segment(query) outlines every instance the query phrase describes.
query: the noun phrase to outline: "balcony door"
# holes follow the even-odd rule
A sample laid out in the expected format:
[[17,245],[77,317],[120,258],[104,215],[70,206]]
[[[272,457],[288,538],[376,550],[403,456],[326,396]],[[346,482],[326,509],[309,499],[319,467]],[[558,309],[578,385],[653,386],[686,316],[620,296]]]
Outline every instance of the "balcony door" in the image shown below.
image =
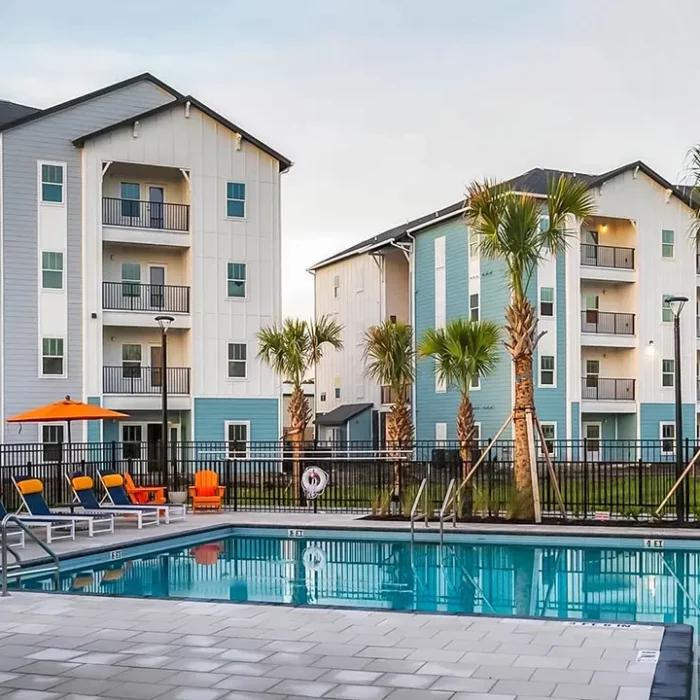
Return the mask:
[[584,313],[582,332],[598,332],[599,316],[599,295],[584,294],[582,298],[582,306]]
[[599,384],[600,364],[599,360],[586,360],[585,394],[584,399],[595,400],[599,399]]
[[583,422],[583,435],[586,441],[586,459],[589,461],[600,461],[600,443],[602,435],[602,422]]
[[164,228],[164,188],[161,186],[149,186],[149,227],[161,229]]
[[163,370],[162,351],[162,345],[152,345],[150,348],[151,387],[162,387],[162,374]]
[[164,303],[166,276],[166,270],[164,266],[160,265],[151,265],[149,268],[149,298],[151,309],[164,309]]

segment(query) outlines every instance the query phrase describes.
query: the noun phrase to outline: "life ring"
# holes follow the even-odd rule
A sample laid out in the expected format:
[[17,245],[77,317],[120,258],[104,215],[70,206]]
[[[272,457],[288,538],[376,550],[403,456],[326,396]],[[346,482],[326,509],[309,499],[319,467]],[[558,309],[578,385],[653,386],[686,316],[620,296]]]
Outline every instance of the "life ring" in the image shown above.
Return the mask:
[[321,495],[325,490],[328,484],[329,478],[327,472],[320,468],[313,466],[306,469],[303,473],[301,479],[301,485],[308,498],[314,499]]
[[325,568],[326,562],[326,555],[323,549],[317,545],[311,545],[304,550],[302,556],[303,565],[307,570],[314,571],[319,571]]

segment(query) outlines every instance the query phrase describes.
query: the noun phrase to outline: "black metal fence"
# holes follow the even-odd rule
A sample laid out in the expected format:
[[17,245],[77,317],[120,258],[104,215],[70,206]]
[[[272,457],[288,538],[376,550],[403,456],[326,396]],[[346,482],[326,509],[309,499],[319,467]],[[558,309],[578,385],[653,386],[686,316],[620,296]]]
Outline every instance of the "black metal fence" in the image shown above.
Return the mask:
[[[67,505],[72,498],[64,475],[80,471],[93,477],[99,491],[98,471],[129,472],[138,485],[163,485],[172,491],[185,491],[197,471],[214,470],[225,489],[224,506],[230,510],[343,512],[385,515],[391,512],[408,513],[423,479],[428,479],[427,492],[431,510],[438,512],[452,478],[460,483],[469,465],[463,464],[455,443],[424,442],[402,449],[385,448],[378,452],[367,443],[338,444],[330,443],[304,444],[296,460],[288,445],[279,442],[259,443],[181,442],[169,444],[166,475],[162,470],[159,443],[105,443],[0,445],[0,493],[9,511],[21,505],[12,480],[24,475],[42,479],[48,504]],[[554,484],[543,453],[548,450],[569,519],[580,521],[650,522],[656,519],[655,512],[677,479],[674,441],[549,441],[538,446],[539,493],[544,520],[561,520]],[[514,503],[513,442],[503,441],[495,444],[465,490],[465,517],[476,520],[509,517]],[[685,524],[700,523],[700,485],[694,467],[660,514],[662,521],[678,519],[676,496],[682,493],[684,505],[680,520]],[[324,469],[329,477],[327,488],[317,499],[308,499],[299,485],[298,475],[310,465]],[[699,445],[688,440],[681,446],[684,465],[693,456]],[[482,440],[469,457],[473,465],[486,445]],[[392,496],[396,482],[399,486],[398,496]]]
[[107,197],[103,197],[103,224],[110,225],[177,231],[185,232],[189,231],[189,205],[151,201],[144,201]]
[[[162,367],[145,367],[137,363],[126,363],[121,366],[103,367],[103,389],[105,394],[125,394],[129,395],[142,394],[158,394],[162,392],[163,371]],[[190,391],[190,368],[176,367],[167,367],[167,388],[169,394],[187,395]]]
[[128,311],[152,311],[190,313],[190,287],[186,286],[160,285],[142,284],[138,282],[103,282],[103,309],[107,310]]

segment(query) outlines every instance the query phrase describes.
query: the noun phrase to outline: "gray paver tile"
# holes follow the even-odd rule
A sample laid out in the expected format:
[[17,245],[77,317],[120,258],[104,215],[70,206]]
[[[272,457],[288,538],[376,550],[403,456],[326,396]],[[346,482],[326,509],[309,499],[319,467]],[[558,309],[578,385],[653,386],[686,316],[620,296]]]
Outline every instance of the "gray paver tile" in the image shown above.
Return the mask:
[[474,667],[482,665],[512,665],[518,657],[514,654],[503,654],[496,652],[492,653],[472,652],[466,652],[460,660],[461,663],[468,664]]
[[265,659],[265,663],[290,665],[301,664],[307,664],[309,665],[321,658],[322,654],[302,654],[277,652],[269,656]]
[[555,687],[554,683],[537,682],[529,681],[521,681],[501,680],[496,682],[492,689],[495,694],[514,694],[517,696],[542,696],[546,697],[551,695]]
[[407,658],[408,660],[412,660],[428,662],[430,661],[447,662],[456,662],[463,658],[466,652],[441,649],[417,649],[410,654]]
[[135,655],[131,656],[128,656],[116,664],[119,666],[123,666],[145,668],[159,668],[172,661],[173,661],[173,657],[163,656],[139,655]]
[[261,652],[272,652],[295,653],[302,654],[309,651],[318,645],[310,642],[290,641],[274,641],[259,647]]
[[409,649],[386,647],[367,647],[359,652],[355,655],[362,657],[393,659],[405,659],[411,654],[413,650]]
[[16,675],[9,677],[11,674],[0,674],[6,676],[3,680],[0,680],[0,687],[7,688],[11,688],[37,690],[49,690],[58,685],[67,679],[59,676],[26,674]]
[[151,669],[117,667],[117,674],[111,677],[113,681],[139,683],[160,683],[175,675],[176,671],[165,669]]
[[216,656],[217,661],[221,660],[227,662],[235,661],[256,663],[273,655],[273,650],[263,651],[243,649],[229,649]]
[[518,667],[541,668],[555,668],[564,669],[569,667],[572,661],[571,658],[547,655],[548,656],[528,655],[521,655],[514,661],[514,666]]
[[307,680],[311,681],[316,680],[327,673],[327,669],[309,666],[297,665],[280,665],[265,674],[269,677],[290,680]]
[[618,692],[618,687],[610,685],[594,685],[572,684],[561,683],[556,686],[554,693],[555,697],[560,698],[568,698],[578,700],[615,700]]
[[651,687],[651,678],[647,674],[624,672],[612,672],[598,671],[593,674],[591,683],[597,685],[610,685],[632,687]]
[[415,674],[425,663],[418,661],[411,661],[395,659],[377,659],[371,660],[368,658],[369,663],[366,665],[365,670],[372,671],[379,671],[385,673],[408,673]]
[[617,697],[617,700],[648,700],[650,693],[650,688],[628,687],[620,687]]
[[104,652],[117,653],[131,648],[134,646],[131,642],[125,641],[105,639],[99,639],[91,641],[80,646],[80,649],[85,651]]
[[177,658],[164,665],[162,668],[203,673],[213,671],[228,663],[228,660],[223,658],[208,659],[204,658]]
[[[421,700],[450,700],[454,694],[448,691],[426,690],[421,690],[419,696]],[[387,700],[417,700],[416,690],[410,689],[397,689],[387,696]]]
[[361,685],[342,684],[337,686],[327,693],[324,697],[329,698],[336,698],[342,700],[381,700],[391,693],[392,689],[388,687]]
[[180,671],[168,679],[169,685],[182,686],[189,686],[203,688],[213,686],[227,678],[225,674],[217,672],[204,672]]
[[327,669],[346,670],[364,670],[370,663],[370,659],[365,657],[354,657],[332,656],[323,657],[314,663],[314,667]]
[[283,700],[284,696],[277,694],[263,692],[247,691],[234,691],[227,695],[221,700]]
[[29,655],[25,658],[36,660],[67,661],[85,654],[82,652],[68,649],[56,648],[46,648]]
[[59,693],[76,693],[92,695],[99,695],[107,692],[114,684],[108,680],[104,680],[81,678],[64,678],[62,683],[52,688],[53,691]]
[[[35,661],[28,663],[26,659],[21,666],[21,673],[26,674],[49,675],[56,676],[78,667],[79,665],[71,662],[55,661]],[[2,681],[2,673],[0,673],[0,685]],[[17,661],[13,659],[12,661]]]
[[446,644],[448,645],[444,648],[449,651],[458,651],[493,652],[497,651],[502,643],[494,641],[487,642],[482,640],[470,639],[456,639]]
[[[603,659],[577,658],[572,660],[569,668],[579,670],[601,671],[618,672],[623,672],[628,669],[629,663],[625,661],[612,659]],[[649,664],[648,667],[653,672],[655,665]]]
[[256,676],[263,676],[271,671],[274,667],[274,666],[257,663],[245,663],[233,662],[217,669],[217,674]]
[[4,650],[0,649],[0,676],[2,672],[14,671],[13,670],[32,663],[28,659],[21,657],[17,658],[17,657],[4,656]]
[[456,663],[427,662],[417,670],[418,674],[423,675],[465,677],[470,677],[477,667],[477,664],[471,665],[462,662]]
[[475,670],[471,677],[476,678],[482,678],[498,680],[529,680],[535,671],[535,668],[512,666],[481,666]]
[[552,682],[557,683],[586,684],[590,683],[593,676],[593,672],[588,670],[574,670],[570,668],[565,669],[545,668],[538,668],[532,676],[531,680],[536,681]]
[[327,682],[342,684],[372,684],[383,675],[379,672],[375,672],[351,670],[333,670],[325,673],[320,680]]
[[65,671],[61,674],[66,677],[77,678],[84,678],[98,680],[107,680],[118,674],[122,669],[121,667],[102,664],[88,664],[78,665],[74,668]]
[[217,689],[222,688],[227,690],[266,691],[279,683],[281,679],[273,678],[268,678],[253,676],[228,676],[227,678],[216,685]]
[[422,689],[430,687],[438,677],[431,676],[405,673],[388,673],[381,676],[377,681],[377,685],[409,689]]
[[432,690],[455,691],[465,691],[479,693],[487,693],[494,685],[497,681],[489,679],[479,678],[480,679],[464,677],[448,676],[439,678],[430,688]]
[[[273,687],[274,691],[280,694],[297,695],[304,697],[314,697],[319,698],[332,689],[335,685],[328,683],[324,683],[316,681],[305,682],[303,681],[286,680]],[[189,698],[182,700],[195,700]]]
[[322,644],[314,644],[315,648],[314,651],[325,656],[354,656],[367,647],[364,645],[350,643],[344,644],[336,643],[324,643]]
[[[489,693],[487,694],[478,693],[458,692],[450,700],[515,700],[516,695],[502,695]],[[531,698],[531,700],[535,700],[535,698]]]
[[94,652],[90,652],[72,658],[76,663],[85,664],[95,664],[114,665],[124,660],[127,656],[125,654]]
[[161,697],[170,700],[217,700],[229,691],[221,689],[193,687],[179,687],[179,688],[167,690]]
[[12,691],[7,694],[2,696],[4,700],[58,700],[63,698],[63,695],[55,692],[35,690],[22,689]]
[[168,688],[164,685],[156,683],[128,682],[121,682],[114,685],[108,692],[109,697],[133,700],[151,700],[163,694],[163,690]]

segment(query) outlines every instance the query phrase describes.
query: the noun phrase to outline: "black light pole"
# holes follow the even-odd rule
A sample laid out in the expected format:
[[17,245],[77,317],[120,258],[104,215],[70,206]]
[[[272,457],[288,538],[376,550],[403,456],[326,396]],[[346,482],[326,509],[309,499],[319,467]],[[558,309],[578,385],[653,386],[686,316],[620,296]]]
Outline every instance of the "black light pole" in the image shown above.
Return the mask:
[[[674,379],[675,391],[676,474],[676,479],[680,479],[683,472],[682,437],[682,403],[681,380],[681,354],[680,331],[680,315],[688,297],[673,296],[666,299],[674,318],[674,367],[675,375]],[[682,483],[676,492],[676,517],[679,524],[685,520],[685,490]]]
[[171,324],[175,320],[173,316],[161,315],[155,319],[161,327],[161,367],[162,421],[161,452],[160,456],[161,468],[163,484],[167,486],[168,468],[168,422],[167,409],[168,395],[167,372],[167,332]]

